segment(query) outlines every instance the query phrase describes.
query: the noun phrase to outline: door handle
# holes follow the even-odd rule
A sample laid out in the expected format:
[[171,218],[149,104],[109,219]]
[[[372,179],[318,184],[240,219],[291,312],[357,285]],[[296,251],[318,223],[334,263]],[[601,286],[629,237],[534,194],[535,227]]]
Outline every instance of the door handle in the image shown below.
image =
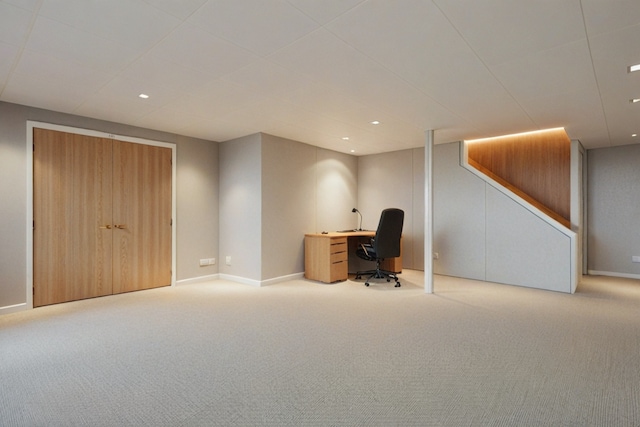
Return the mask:
[[110,229],[113,227],[110,225],[106,225],[102,226],[99,226],[100,229]]
[[115,227],[119,229],[127,229],[127,228],[126,224],[116,224]]

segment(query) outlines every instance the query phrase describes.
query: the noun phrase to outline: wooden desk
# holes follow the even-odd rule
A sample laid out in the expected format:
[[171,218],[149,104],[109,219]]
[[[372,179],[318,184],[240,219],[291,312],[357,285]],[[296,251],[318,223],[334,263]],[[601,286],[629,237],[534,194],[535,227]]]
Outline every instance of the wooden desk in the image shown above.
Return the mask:
[[[354,257],[358,242],[375,236],[375,231],[355,231],[353,232],[331,232],[327,234],[316,233],[310,234],[305,234],[305,278],[329,283],[347,280],[349,272],[348,267],[349,254],[352,253]],[[402,256],[395,258],[385,259],[382,265],[383,269],[397,273],[402,272]],[[368,269],[374,269],[375,265],[373,263]]]

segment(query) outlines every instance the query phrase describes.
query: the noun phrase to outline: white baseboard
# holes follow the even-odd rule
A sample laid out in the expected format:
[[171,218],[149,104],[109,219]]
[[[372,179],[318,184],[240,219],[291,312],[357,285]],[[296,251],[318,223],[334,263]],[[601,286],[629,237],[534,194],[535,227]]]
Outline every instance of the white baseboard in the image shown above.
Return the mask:
[[262,283],[258,280],[250,279],[238,276],[231,275],[227,274],[220,274],[219,277],[220,279],[225,280],[231,281],[239,283],[256,287],[260,287]]
[[0,315],[13,313],[23,311],[28,309],[29,308],[27,304],[28,303],[20,303],[22,304],[17,304],[9,306],[1,307],[0,308]]
[[224,274],[220,274],[218,278],[257,287],[267,286],[291,280],[299,279],[304,277],[304,273],[295,273],[290,275],[282,276],[265,280],[259,280],[249,279],[242,277]]
[[220,278],[220,274],[211,274],[213,275],[201,276],[193,278],[180,280],[176,282],[176,286],[179,286],[199,283],[208,282],[212,281],[217,280]]
[[617,277],[633,279],[640,279],[640,274],[619,273],[617,272],[600,271],[596,270],[589,270],[588,269],[587,274],[592,275],[597,275],[606,276]]
[[301,279],[304,278],[304,272],[300,272],[302,273],[296,273],[284,276],[282,276],[266,280],[261,281],[261,286],[266,286],[291,280]]

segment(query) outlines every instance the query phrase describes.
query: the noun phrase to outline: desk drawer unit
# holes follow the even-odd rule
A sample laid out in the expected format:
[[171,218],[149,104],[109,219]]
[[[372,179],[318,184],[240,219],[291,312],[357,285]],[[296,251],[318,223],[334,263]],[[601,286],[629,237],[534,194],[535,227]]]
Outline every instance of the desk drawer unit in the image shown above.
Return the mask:
[[339,281],[347,280],[348,276],[348,259],[347,238],[342,236],[327,236],[307,235],[305,238],[305,276],[307,279],[316,280],[328,283]]

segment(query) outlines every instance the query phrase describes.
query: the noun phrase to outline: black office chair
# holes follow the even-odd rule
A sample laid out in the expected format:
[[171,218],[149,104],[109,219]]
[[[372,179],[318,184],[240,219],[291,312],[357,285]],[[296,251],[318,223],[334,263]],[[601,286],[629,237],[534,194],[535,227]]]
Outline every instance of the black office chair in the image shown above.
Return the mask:
[[357,271],[355,278],[359,279],[364,275],[369,275],[364,284],[368,287],[371,279],[386,278],[389,283],[391,279],[395,280],[395,287],[400,287],[401,285],[396,273],[381,269],[381,262],[386,258],[392,258],[400,256],[401,252],[400,247],[404,216],[404,211],[396,208],[389,208],[382,211],[375,237],[368,244],[360,243],[356,252],[357,256],[363,259],[371,261],[376,261],[376,269],[367,271]]

